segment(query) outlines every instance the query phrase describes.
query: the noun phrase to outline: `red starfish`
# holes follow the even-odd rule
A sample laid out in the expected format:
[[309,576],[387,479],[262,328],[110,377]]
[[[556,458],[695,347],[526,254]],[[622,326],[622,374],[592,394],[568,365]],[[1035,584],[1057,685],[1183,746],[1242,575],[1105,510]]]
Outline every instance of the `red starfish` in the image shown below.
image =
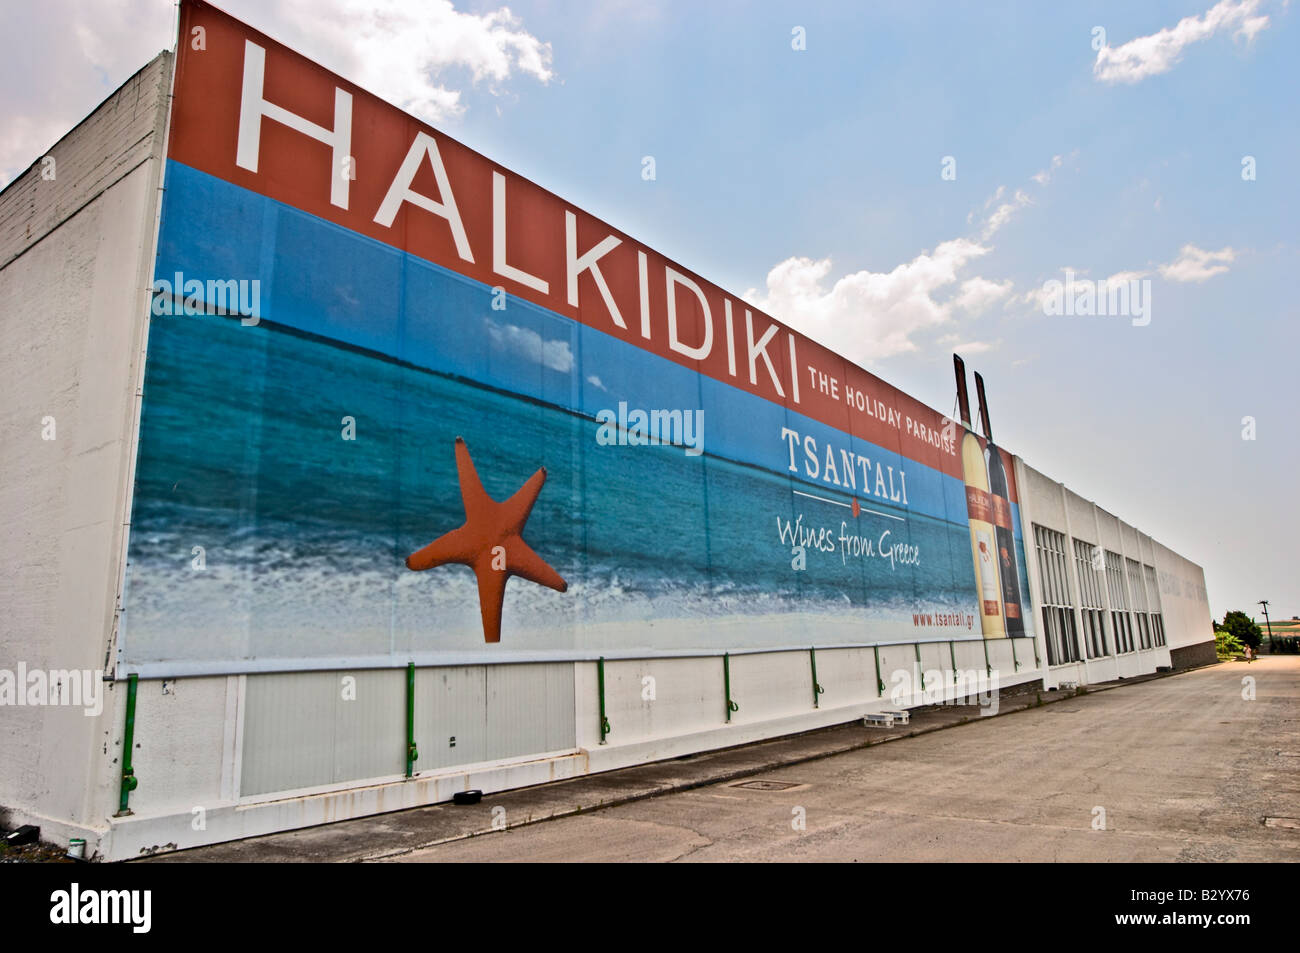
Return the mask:
[[499,643],[505,585],[509,576],[516,575],[561,592],[567,591],[567,582],[527,545],[520,535],[546,478],[546,468],[541,468],[513,495],[503,504],[493,500],[483,488],[464,440],[457,436],[455,449],[459,481],[466,517],[464,525],[445,534],[405,559],[408,569],[422,571],[449,563],[466,565],[473,569],[477,577],[485,642]]

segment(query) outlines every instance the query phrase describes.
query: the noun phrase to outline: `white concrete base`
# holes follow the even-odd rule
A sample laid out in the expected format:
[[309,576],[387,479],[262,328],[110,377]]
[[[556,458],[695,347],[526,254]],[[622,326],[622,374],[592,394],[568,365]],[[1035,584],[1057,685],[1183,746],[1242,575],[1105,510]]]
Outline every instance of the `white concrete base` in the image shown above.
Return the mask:
[[[771,739],[854,721],[866,713],[900,706],[887,694],[867,701],[817,709],[762,721],[729,724],[667,737],[637,740],[619,745],[612,734],[608,743],[506,763],[469,765],[441,772],[422,773],[413,778],[385,778],[367,784],[294,792],[204,805],[201,821],[195,812],[164,811],[112,818],[106,830],[69,829],[66,835],[86,838],[88,857],[116,862],[168,851],[247,838],[450,801],[457,792],[473,789],[494,793]],[[1040,680],[1041,673],[1027,670],[1002,681],[1005,686]],[[918,696],[911,700],[912,706],[934,702]],[[950,683],[943,699],[952,700]],[[62,840],[61,829],[53,839]]]
[[402,778],[366,786],[245,803],[216,804],[204,809],[203,830],[196,830],[194,814],[133,815],[112,819],[109,831],[99,832],[94,841],[87,835],[88,854],[93,843],[97,859],[114,861],[132,859],[156,853],[240,839],[449,801],[459,792],[476,788],[490,793],[576,777],[589,773],[585,753],[577,752],[503,765],[475,767],[409,779]]

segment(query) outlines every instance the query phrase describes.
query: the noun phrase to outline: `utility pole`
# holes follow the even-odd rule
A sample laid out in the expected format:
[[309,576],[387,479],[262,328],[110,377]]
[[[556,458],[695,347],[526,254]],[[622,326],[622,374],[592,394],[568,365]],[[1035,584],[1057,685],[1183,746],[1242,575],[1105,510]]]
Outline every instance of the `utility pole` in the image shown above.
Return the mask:
[[1271,623],[1267,612],[1268,600],[1260,600],[1259,603],[1263,606],[1263,610],[1265,615],[1270,645],[1270,653],[1275,654],[1276,650],[1271,629]]

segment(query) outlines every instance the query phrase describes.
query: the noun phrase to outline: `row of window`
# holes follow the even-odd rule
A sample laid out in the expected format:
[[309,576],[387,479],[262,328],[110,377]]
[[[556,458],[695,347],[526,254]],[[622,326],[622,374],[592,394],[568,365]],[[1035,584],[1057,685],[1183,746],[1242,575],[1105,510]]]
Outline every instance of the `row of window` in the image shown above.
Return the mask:
[[1084,647],[1089,658],[1099,658],[1110,654],[1104,621],[1105,611],[1102,590],[1102,574],[1094,565],[1094,555],[1096,548],[1081,540],[1073,540],[1076,575],[1079,581],[1080,605]]
[[[1155,569],[1079,539],[1072,539],[1072,554],[1064,534],[1035,524],[1033,528],[1041,581],[1043,622],[1049,665],[1079,661],[1085,651],[1089,659],[1110,656],[1112,642],[1115,655],[1134,651],[1135,643],[1145,649],[1166,645]],[[1073,591],[1078,591],[1078,618],[1083,632],[1077,631]],[[1071,587],[1070,556],[1073,562],[1075,587]],[[1105,596],[1109,597],[1110,617],[1108,622]]]

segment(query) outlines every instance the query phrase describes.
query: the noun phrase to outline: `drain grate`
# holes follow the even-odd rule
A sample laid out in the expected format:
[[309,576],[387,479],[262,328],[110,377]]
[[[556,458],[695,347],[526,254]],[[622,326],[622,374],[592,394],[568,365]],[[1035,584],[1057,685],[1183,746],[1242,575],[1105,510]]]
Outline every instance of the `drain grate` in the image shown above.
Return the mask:
[[1268,816],[1264,818],[1264,825],[1267,827],[1300,830],[1300,818],[1285,817],[1277,816]]
[[761,779],[746,781],[731,785],[731,787],[763,791],[782,791],[805,786],[796,782],[787,782]]

